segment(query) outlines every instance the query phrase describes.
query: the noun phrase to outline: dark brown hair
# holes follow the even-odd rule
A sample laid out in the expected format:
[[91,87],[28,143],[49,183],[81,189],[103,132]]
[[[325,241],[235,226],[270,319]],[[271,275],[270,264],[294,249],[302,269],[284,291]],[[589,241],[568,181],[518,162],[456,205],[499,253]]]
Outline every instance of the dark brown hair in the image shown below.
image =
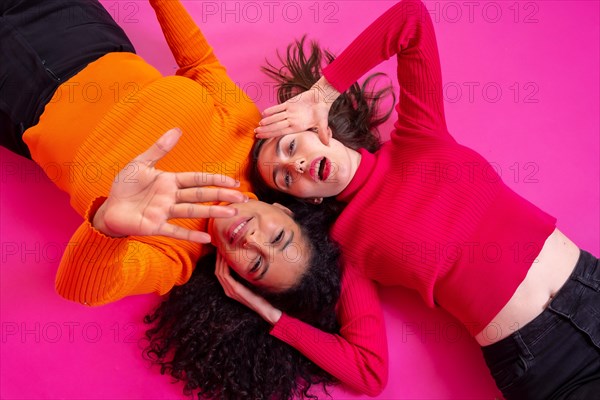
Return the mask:
[[[393,110],[393,105],[387,110],[383,112],[379,111],[381,101],[391,95],[394,104],[396,97],[390,84],[379,89],[375,89],[378,79],[387,76],[382,73],[376,73],[367,77],[362,85],[355,83],[335,100],[329,112],[328,122],[334,137],[346,146],[355,150],[363,148],[370,152],[376,152],[381,146],[378,127],[389,118]],[[335,56],[327,50],[322,49],[316,41],[311,41],[309,45],[309,53],[305,51],[306,35],[288,46],[284,57],[277,51],[277,57],[281,67],[277,67],[267,60],[266,65],[262,69],[268,76],[276,81],[278,101],[282,103],[302,92],[309,90],[318,80],[322,75],[323,67],[334,60]],[[274,191],[262,178],[257,167],[258,157],[265,140],[257,140],[251,152],[252,168],[250,168],[250,178],[256,194],[265,201],[276,201],[285,203],[290,196]],[[335,198],[323,201],[328,203],[335,202]]]

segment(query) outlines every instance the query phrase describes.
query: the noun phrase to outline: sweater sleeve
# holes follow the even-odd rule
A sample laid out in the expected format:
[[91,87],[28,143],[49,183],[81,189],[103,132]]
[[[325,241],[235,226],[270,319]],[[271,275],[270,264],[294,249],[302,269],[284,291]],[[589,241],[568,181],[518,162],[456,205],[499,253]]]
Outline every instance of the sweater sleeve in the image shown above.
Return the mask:
[[183,6],[179,0],[150,0],[166,40],[179,68],[176,74],[193,80],[207,88],[210,95],[217,104],[222,106],[224,112],[230,114],[235,111],[250,113],[253,119],[257,113],[256,107],[252,101],[231,79],[227,74],[225,68],[219,61],[215,55],[212,48],[190,15]]
[[154,9],[159,23],[170,49],[180,69],[177,74],[184,75],[187,70],[203,64],[214,65],[218,64],[218,60],[214,54],[212,48],[200,30],[179,0],[150,0],[150,3]]
[[443,104],[441,71],[438,50],[433,26],[429,13],[420,0],[403,0],[392,7],[365,29],[323,72],[329,83],[341,92],[345,91],[359,78],[371,69],[393,55],[397,55],[397,77],[400,88],[399,99],[396,109],[398,116],[395,133],[426,133],[442,136],[449,136],[446,125]]
[[272,335],[294,347],[326,371],[351,388],[371,396],[376,396],[382,392],[387,383],[388,371],[388,351],[384,319],[376,288],[373,282],[364,276],[352,266],[347,266],[343,273],[341,294],[337,307],[338,320],[341,326],[339,335],[326,333],[310,325],[284,314],[271,330]]
[[202,245],[195,243],[158,236],[111,238],[96,230],[91,223],[93,216],[106,198],[98,198],[91,206],[84,221],[71,238],[61,260],[55,282],[57,292],[66,299],[92,306],[105,304],[130,295],[149,293],[165,294],[175,285],[183,284],[189,280],[194,266],[201,253]]

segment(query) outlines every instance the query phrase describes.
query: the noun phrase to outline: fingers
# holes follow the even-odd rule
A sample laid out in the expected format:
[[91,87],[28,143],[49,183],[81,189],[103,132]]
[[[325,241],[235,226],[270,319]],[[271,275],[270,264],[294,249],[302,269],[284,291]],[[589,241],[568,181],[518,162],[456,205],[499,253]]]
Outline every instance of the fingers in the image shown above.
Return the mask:
[[256,138],[261,139],[265,139],[283,136],[290,134],[304,132],[303,130],[299,130],[294,128],[295,127],[287,127],[289,128],[282,129],[278,131],[269,132],[265,133],[258,133],[258,127],[255,131],[257,132],[256,137]]
[[268,117],[275,114],[280,113],[286,110],[286,102],[267,108],[262,112],[263,117]]
[[270,125],[264,126],[259,126],[258,128],[254,129],[254,133],[256,133],[256,137],[260,139],[264,139],[281,136],[296,132],[298,130],[293,128],[289,121],[287,119],[282,121],[276,122]]
[[163,223],[159,228],[158,233],[160,235],[178,239],[190,241],[198,243],[206,244],[211,242],[211,238],[209,234],[204,232],[196,231],[189,230],[179,226],[167,223]]
[[175,146],[182,134],[181,130],[178,128],[174,128],[165,133],[152,145],[143,153],[137,156],[133,161],[141,162],[150,166],[153,166],[171,150]]
[[323,144],[327,146],[329,145],[329,141],[332,135],[332,133],[327,124],[326,120],[325,123],[320,124],[318,128],[318,134],[319,138]]
[[177,203],[193,203],[216,202],[243,203],[248,201],[248,196],[239,191],[234,189],[212,188],[194,187],[196,188],[191,188],[181,189],[176,192],[176,199]]
[[193,204],[175,204],[170,207],[169,214],[169,219],[176,218],[228,218],[237,215],[237,210],[231,207],[225,206],[220,206]]
[[215,186],[236,188],[240,186],[238,181],[225,175],[199,172],[181,172],[176,174],[176,180],[179,188],[186,188],[202,186]]
[[257,138],[267,138],[276,137],[295,132],[296,130],[292,128],[292,126],[287,119],[269,125],[256,127],[255,131]]
[[287,120],[288,114],[284,111],[283,111],[276,114],[264,118],[259,121],[259,125],[262,126],[266,126],[283,121]]
[[229,273],[226,262],[220,254],[221,253],[217,253],[216,263],[215,268],[215,274],[217,277],[222,286],[224,286],[224,280],[227,275],[229,275]]
[[258,139],[266,139],[273,138],[285,135],[284,131],[269,131],[267,127],[260,127],[255,129],[256,137]]
[[235,298],[236,293],[233,286],[234,281],[230,274],[230,270],[224,258],[218,252],[215,269],[215,274],[220,283],[223,288],[226,295],[231,298]]
[[285,119],[280,121],[271,123],[267,125],[261,126],[257,128],[256,129],[257,132],[263,133],[267,133],[280,131],[287,128],[290,128],[292,124],[291,123],[288,119]]

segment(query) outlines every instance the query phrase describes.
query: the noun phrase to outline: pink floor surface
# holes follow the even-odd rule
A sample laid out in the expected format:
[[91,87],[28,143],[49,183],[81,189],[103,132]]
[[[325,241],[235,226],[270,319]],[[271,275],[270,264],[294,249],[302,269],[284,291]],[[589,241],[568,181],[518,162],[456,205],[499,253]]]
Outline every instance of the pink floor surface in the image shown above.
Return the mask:
[[[558,227],[581,247],[600,255],[599,146],[599,1],[537,1],[426,1],[437,31],[444,82],[444,96],[449,129],[456,139],[484,155],[513,189],[558,219]],[[61,253],[80,220],[69,205],[67,195],[59,191],[41,169],[34,164],[0,148],[0,208],[1,282],[0,399],[173,399],[183,397],[180,384],[173,384],[141,357],[142,318],[160,299],[154,295],[136,296],[105,306],[91,309],[62,299],[54,291],[54,277]],[[393,2],[387,1],[188,1],[184,1],[235,81],[248,92],[261,109],[274,103],[274,95],[258,66],[293,39],[307,33],[336,53]],[[500,396],[485,366],[478,347],[457,322],[440,311],[426,308],[415,294],[401,290],[382,289],[390,351],[390,379],[381,399],[492,399]],[[139,53],[166,75],[174,72],[175,65],[149,5],[144,1],[106,1],[102,2],[131,38]],[[362,398],[340,387],[334,390],[334,399]],[[396,62],[390,61],[376,68],[393,76]]]

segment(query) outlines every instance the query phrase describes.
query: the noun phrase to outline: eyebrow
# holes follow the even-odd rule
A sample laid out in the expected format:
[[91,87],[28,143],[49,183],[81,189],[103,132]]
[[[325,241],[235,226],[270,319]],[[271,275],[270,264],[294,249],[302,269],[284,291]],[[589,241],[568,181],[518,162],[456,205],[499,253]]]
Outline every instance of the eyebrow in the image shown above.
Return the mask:
[[[281,154],[280,143],[284,136],[282,134],[277,140],[275,144],[275,154],[277,158],[281,158]],[[272,177],[273,182],[277,188],[278,188],[283,191],[283,190],[276,180],[277,173],[278,173],[280,169],[279,165],[275,166],[273,170]]]
[[[280,253],[284,251],[293,241],[294,236],[294,232],[292,230],[289,239],[285,243],[279,250]],[[262,271],[261,274],[254,280],[261,280],[267,272],[268,271],[270,266],[270,262],[266,261],[265,266]]]

